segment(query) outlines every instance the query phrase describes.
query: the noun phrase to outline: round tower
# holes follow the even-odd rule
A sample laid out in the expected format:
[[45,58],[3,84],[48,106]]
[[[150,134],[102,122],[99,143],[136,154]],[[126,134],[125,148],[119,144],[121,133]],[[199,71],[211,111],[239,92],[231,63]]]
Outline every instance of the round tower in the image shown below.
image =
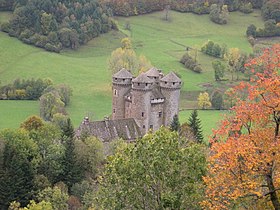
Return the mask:
[[121,119],[125,118],[125,95],[129,94],[130,89],[131,91],[132,78],[132,74],[128,71],[125,69],[121,69],[120,71],[113,75],[112,80],[112,119]]
[[133,117],[140,128],[143,134],[145,134],[149,129],[153,129],[151,124],[150,126],[149,123],[151,108],[151,97],[153,84],[153,80],[149,78],[143,73],[139,75],[139,76],[132,80],[132,89],[131,93],[132,97],[131,109],[131,113],[132,119]]
[[169,127],[173,119],[174,115],[178,115],[179,111],[179,106],[180,90],[182,86],[182,82],[180,78],[173,72],[171,72],[168,74],[160,79],[160,88],[163,95],[165,97],[164,110],[163,117],[164,115],[164,125]]

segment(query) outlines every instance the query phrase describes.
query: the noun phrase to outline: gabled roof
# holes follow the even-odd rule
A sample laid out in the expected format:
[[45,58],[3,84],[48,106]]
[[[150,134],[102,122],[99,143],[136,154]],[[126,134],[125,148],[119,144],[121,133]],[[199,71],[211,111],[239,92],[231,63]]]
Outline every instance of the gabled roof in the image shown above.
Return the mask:
[[153,79],[152,81],[151,79],[147,77],[145,73],[142,73],[134,79],[133,78],[132,82],[145,83],[153,83]]
[[133,77],[131,73],[127,70],[123,68],[122,69],[113,75],[113,77],[118,78],[124,79],[128,78],[132,78]]
[[109,142],[113,140],[122,138],[124,140],[133,141],[137,139],[142,137],[142,135],[139,126],[138,126],[133,118],[128,118],[130,119],[107,120],[100,121],[86,122],[88,123],[83,122],[77,130],[76,132],[76,136],[79,137],[84,132],[91,136],[95,136],[96,137],[104,142]]
[[181,79],[173,72],[171,72],[169,73],[161,79],[161,81],[168,82],[181,82]]
[[146,72],[144,73],[149,77],[159,77],[160,72],[159,71],[157,68],[153,67]]

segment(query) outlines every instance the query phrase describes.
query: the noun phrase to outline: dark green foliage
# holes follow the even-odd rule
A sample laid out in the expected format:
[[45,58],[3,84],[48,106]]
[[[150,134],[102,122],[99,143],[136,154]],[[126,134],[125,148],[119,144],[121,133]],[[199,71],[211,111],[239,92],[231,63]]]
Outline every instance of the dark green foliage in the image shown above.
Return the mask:
[[198,118],[198,114],[197,110],[193,110],[193,112],[192,112],[190,117],[189,118],[188,123],[195,137],[197,142],[199,143],[203,143],[203,137],[201,125],[200,119]]
[[247,3],[246,1],[244,4],[243,2],[239,8],[240,11],[246,14],[253,12],[253,5],[249,2]]
[[228,10],[227,5],[222,5],[212,4],[210,8],[210,15],[209,13],[210,20],[214,22],[214,23],[221,24],[226,24],[228,20]]
[[67,122],[62,129],[62,140],[64,141],[65,149],[65,157],[63,162],[64,170],[62,178],[63,176],[63,182],[67,185],[69,189],[76,183],[80,181],[83,177],[81,169],[81,166],[79,166],[77,161],[77,157],[75,153],[75,148],[74,129],[70,119],[67,119]]
[[0,170],[1,175],[0,180],[0,209],[7,209],[10,202],[15,201],[21,202],[24,206],[28,204],[29,201],[32,197],[34,188],[33,181],[39,158],[38,155],[38,148],[34,141],[30,139],[26,133],[20,130],[17,131],[5,130],[0,135],[4,141],[3,160]]
[[256,31],[257,29],[255,25],[251,24],[252,25],[249,25],[247,29],[246,34],[248,37],[251,36],[255,38],[257,34]]
[[117,27],[111,17],[112,15],[111,10],[106,7],[101,5],[98,1],[92,0],[63,1],[49,0],[35,0],[29,1],[15,0],[15,9],[13,13],[13,16],[9,23],[9,27],[5,26],[3,30],[8,31],[9,35],[17,37],[25,43],[30,44],[55,52],[60,52],[61,49],[66,48],[77,49],[81,43],[83,44],[102,33],[106,33],[113,28]]
[[256,32],[256,37],[267,37],[280,36],[280,26],[276,24],[276,21],[272,19],[268,19],[270,20],[265,21],[264,26],[264,28],[258,28]]
[[185,65],[185,67],[197,73],[201,73],[202,71],[202,70],[200,66],[197,62],[197,61],[192,58],[188,53],[188,52],[184,54],[181,59],[180,62]]
[[279,14],[280,6],[280,1],[276,0],[264,0],[264,3],[262,9],[262,14],[265,20],[274,19],[275,21],[280,20],[277,18],[280,18]]
[[207,41],[209,42],[205,43],[201,49],[202,52],[209,55],[214,57],[221,58],[223,57],[226,50],[226,46],[220,46],[219,44],[215,43],[212,41]]
[[28,80],[20,79],[16,79],[12,84],[8,84],[1,87],[0,88],[0,99],[19,100],[38,100],[40,96],[41,96],[43,92],[48,86],[52,85],[52,81],[49,79],[36,79],[36,80],[32,78],[33,79],[26,79]]
[[215,80],[217,81],[221,81],[224,76],[225,68],[226,68],[224,64],[223,64],[218,60],[216,60],[212,62],[212,66],[214,70],[215,74]]
[[175,131],[179,132],[180,130],[180,124],[179,119],[177,113],[176,116],[175,114],[171,123],[170,128],[171,131]]
[[211,102],[212,106],[213,107],[218,110],[221,110],[223,107],[223,96],[221,92],[217,91],[215,91],[212,96],[211,98]]
[[12,9],[14,2],[13,0],[0,0],[0,11],[5,11],[12,10]]

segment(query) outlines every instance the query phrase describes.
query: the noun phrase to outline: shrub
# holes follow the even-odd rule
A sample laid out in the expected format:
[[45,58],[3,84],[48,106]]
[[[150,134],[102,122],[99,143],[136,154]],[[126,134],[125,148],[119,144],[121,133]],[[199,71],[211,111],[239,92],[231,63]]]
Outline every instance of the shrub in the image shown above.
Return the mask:
[[187,53],[185,53],[182,57],[180,61],[181,63],[185,65],[185,67],[197,73],[201,73],[202,71],[202,69],[196,61]]
[[253,7],[251,3],[249,2],[247,3],[242,3],[239,9],[240,11],[246,14],[254,12],[253,11]]
[[223,107],[223,97],[221,92],[217,91],[215,91],[212,96],[211,99],[212,107],[218,110],[222,109]]

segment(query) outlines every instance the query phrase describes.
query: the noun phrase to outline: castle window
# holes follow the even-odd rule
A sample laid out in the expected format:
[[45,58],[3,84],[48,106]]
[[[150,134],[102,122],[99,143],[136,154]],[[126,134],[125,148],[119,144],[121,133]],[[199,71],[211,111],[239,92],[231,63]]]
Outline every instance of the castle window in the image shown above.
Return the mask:
[[153,125],[150,125],[150,129],[153,129]]
[[146,83],[146,86],[148,86],[148,83]]
[[115,88],[114,90],[114,95],[117,96],[118,96],[118,92]]
[[125,79],[123,79],[123,82],[125,82]]
[[115,109],[113,109],[113,113],[115,113]]
[[117,81],[117,78],[114,78],[115,81]]
[[167,82],[164,83],[167,84]]
[[138,86],[140,86],[140,83],[138,83]]
[[144,112],[142,112],[142,117],[144,117]]
[[159,114],[159,118],[163,117],[162,116],[162,112],[160,110]]
[[175,82],[173,82],[173,85],[175,85]]
[[143,125],[143,129],[145,129],[145,125]]

